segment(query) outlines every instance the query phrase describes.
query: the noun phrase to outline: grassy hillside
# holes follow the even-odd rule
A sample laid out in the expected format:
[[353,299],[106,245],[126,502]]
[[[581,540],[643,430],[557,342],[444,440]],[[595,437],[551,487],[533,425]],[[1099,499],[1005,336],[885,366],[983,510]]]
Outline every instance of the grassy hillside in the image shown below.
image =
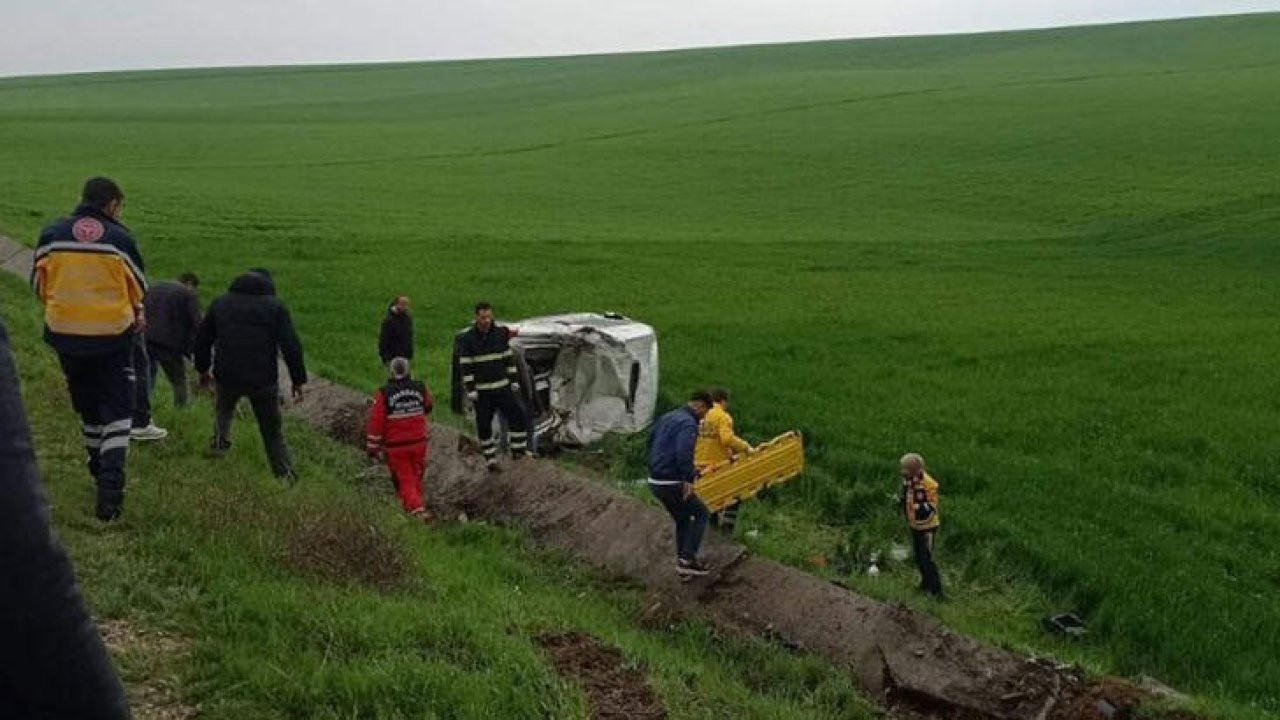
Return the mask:
[[134,448],[125,520],[105,528],[92,517],[92,485],[84,471],[76,420],[67,404],[55,357],[39,340],[39,315],[20,282],[0,273],[0,308],[10,333],[58,535],[68,547],[94,613],[110,628],[127,628],[117,660],[127,681],[145,690],[135,698],[164,698],[171,718],[182,708],[199,708],[207,718],[421,718],[586,717],[581,688],[558,676],[536,641],[544,632],[582,630],[622,649],[627,664],[638,670],[673,718],[767,717],[871,718],[847,676],[820,662],[767,643],[718,637],[698,623],[644,630],[645,598],[635,589],[603,583],[559,557],[531,551],[517,533],[474,524],[425,528],[400,514],[382,474],[361,483],[358,456],[298,424],[287,427],[303,479],[287,489],[271,478],[250,421],[238,423],[235,452],[216,464],[203,457],[212,410],[205,399],[186,412],[173,411],[162,396],[159,419],[175,431],[171,441]]
[[318,371],[363,386],[379,379],[373,340],[383,304],[398,291],[412,294],[436,385],[443,385],[448,337],[482,296],[508,317],[578,309],[617,309],[658,326],[667,400],[707,382],[733,387],[738,426],[756,438],[799,426],[811,441],[812,473],[749,514],[767,552],[795,561],[843,545],[852,556],[883,545],[898,529],[883,496],[893,490],[893,459],[909,449],[925,454],[943,485],[945,526],[940,555],[957,600],[939,612],[965,629],[1039,647],[1033,616],[1049,609],[1076,609],[1091,623],[1092,640],[1074,653],[1115,672],[1148,674],[1239,707],[1279,711],[1280,473],[1276,374],[1280,212],[1274,174],[1280,155],[1280,14],[1215,19],[991,35],[806,44],[622,56],[383,66],[138,73],[0,80],[0,228],[29,241],[47,217],[69,207],[82,177],[103,171],[120,179],[130,196],[126,212],[157,276],[192,268],[208,279],[207,296],[248,265],[273,267]]

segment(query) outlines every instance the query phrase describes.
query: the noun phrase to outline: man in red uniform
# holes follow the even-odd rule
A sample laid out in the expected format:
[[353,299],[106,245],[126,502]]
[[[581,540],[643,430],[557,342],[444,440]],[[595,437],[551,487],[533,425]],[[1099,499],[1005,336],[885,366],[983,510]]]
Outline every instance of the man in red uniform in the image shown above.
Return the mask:
[[390,361],[391,379],[376,392],[367,427],[366,450],[371,457],[384,457],[405,511],[429,523],[433,519],[424,506],[422,494],[422,483],[428,446],[429,432],[426,417],[433,409],[433,398],[423,382],[410,378],[408,359],[397,357]]

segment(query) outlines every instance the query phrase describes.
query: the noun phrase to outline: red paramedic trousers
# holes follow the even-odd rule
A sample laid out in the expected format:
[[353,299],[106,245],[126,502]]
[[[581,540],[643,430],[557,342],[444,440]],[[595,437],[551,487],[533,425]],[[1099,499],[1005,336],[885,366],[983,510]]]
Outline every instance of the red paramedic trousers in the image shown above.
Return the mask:
[[427,441],[407,446],[385,449],[387,464],[403,507],[407,513],[424,508],[422,486],[428,449]]

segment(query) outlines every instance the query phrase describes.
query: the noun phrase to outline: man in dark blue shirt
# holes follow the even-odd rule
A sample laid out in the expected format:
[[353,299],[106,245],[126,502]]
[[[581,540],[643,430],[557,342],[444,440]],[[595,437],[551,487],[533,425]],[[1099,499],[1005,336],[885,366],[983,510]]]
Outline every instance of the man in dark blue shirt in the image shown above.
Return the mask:
[[648,459],[650,476],[648,482],[651,491],[673,518],[675,525],[678,576],[684,579],[708,574],[710,569],[696,560],[709,515],[707,508],[694,492],[693,485],[698,475],[694,465],[694,453],[698,435],[699,423],[713,405],[709,392],[700,390],[693,393],[687,405],[666,413],[655,423],[649,438]]

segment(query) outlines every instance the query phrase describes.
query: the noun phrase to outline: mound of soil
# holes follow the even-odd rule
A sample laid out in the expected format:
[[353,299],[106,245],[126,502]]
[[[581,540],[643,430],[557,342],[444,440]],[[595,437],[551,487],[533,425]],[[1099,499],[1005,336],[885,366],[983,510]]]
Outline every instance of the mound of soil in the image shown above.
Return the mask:
[[338,509],[327,508],[319,510],[301,508],[288,531],[285,554],[286,564],[303,574],[338,583],[358,583],[386,592],[392,591],[404,585],[410,563],[401,542],[385,533],[357,513]]
[[605,645],[592,636],[579,632],[566,632],[539,636],[538,641],[560,674],[581,684],[588,700],[590,715],[594,720],[613,719],[631,719],[654,720],[668,716],[639,669],[628,667],[624,657],[618,649]]

